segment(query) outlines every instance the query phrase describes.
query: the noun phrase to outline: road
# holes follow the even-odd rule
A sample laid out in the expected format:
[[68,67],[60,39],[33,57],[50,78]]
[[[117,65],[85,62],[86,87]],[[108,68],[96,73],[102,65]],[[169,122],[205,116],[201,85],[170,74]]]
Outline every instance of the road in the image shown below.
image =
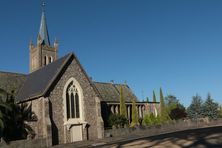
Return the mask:
[[158,136],[148,137],[144,137],[139,139],[129,140],[119,141],[121,142],[115,143],[115,142],[101,146],[99,147],[104,148],[145,148],[149,147],[168,148],[181,148],[179,147],[188,148],[192,147],[195,148],[222,148],[222,126],[218,127],[214,127],[206,128],[191,130],[182,131],[168,134],[163,134]]

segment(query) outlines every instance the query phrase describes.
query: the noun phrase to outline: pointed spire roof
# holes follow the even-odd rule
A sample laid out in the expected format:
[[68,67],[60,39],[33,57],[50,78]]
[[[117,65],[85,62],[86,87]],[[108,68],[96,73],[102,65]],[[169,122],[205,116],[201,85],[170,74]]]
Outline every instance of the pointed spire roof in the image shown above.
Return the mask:
[[48,32],[46,21],[45,13],[44,8],[45,4],[43,1],[42,6],[42,13],[40,26],[39,35],[41,38],[41,44],[48,45],[50,45],[50,42]]

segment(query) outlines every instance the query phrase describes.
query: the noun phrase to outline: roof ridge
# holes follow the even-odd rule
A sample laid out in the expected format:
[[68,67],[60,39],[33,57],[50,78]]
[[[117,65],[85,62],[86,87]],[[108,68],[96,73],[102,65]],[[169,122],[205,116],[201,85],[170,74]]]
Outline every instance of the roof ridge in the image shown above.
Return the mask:
[[93,81],[93,83],[97,83],[106,84],[113,84],[110,82],[103,82]]
[[101,98],[102,98],[102,96],[94,84],[91,80],[83,67],[75,54],[72,52],[72,54],[76,60],[82,70],[82,71],[86,77],[92,87],[97,95]]
[[23,75],[26,76],[27,74],[16,72],[10,72],[4,71],[0,71],[0,73],[4,73],[11,74]]
[[118,83],[106,82],[93,81],[91,82],[96,83],[107,84],[118,85],[122,85],[129,86],[126,84],[122,83]]
[[123,83],[117,83],[113,85],[120,85],[129,86],[127,84]]
[[47,94],[46,93],[49,89],[52,84],[56,79],[61,71],[64,67],[67,62],[68,62],[72,55],[75,55],[72,53],[70,53],[66,55],[61,58],[66,58],[64,57],[68,56],[62,64],[57,70],[54,76],[46,87],[45,92],[44,90],[43,94]]

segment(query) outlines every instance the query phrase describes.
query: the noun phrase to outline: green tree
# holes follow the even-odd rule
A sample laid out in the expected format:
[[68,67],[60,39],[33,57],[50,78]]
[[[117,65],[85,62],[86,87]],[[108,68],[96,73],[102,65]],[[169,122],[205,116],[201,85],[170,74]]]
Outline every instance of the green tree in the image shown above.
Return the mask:
[[172,109],[171,111],[170,109],[169,115],[172,120],[176,120],[185,118],[186,117],[187,117],[186,109],[184,108],[182,108],[178,106],[177,107]]
[[168,114],[167,109],[165,105],[164,96],[163,95],[162,88],[160,88],[160,116],[162,121],[164,122],[169,120],[170,119]]
[[144,114],[147,115],[145,114],[150,114],[150,108],[149,99],[150,98],[146,97],[145,110]]
[[[156,99],[155,91],[153,90],[153,102],[154,104],[153,104],[153,108],[156,110],[156,104],[155,103],[158,101]],[[155,114],[156,116],[157,114]],[[157,113],[157,112],[156,112]]]
[[125,116],[123,117],[127,118],[127,112],[126,108],[125,99],[123,95],[123,90],[121,86],[120,91],[120,115]]
[[160,89],[160,115],[163,116],[164,116],[166,110],[165,105],[163,94],[161,87]]
[[10,106],[11,110],[12,111],[8,111],[7,115],[10,117],[6,121],[7,126],[5,128],[3,134],[5,140],[8,141],[15,140],[26,139],[29,134],[31,139],[32,138],[33,138],[35,134],[31,127],[27,124],[26,125],[26,121],[36,121],[37,119],[36,115],[31,111],[31,106],[25,103],[21,104],[17,104],[14,99],[15,98],[11,97],[5,101]]
[[189,118],[193,119],[202,118],[203,116],[203,110],[202,108],[203,102],[200,96],[198,94],[195,96],[193,96],[192,101],[190,105],[187,109],[187,114]]
[[26,121],[31,120],[33,121],[34,119],[37,120],[37,118],[35,114],[31,111],[31,106],[26,104],[17,104],[14,99],[14,91],[12,91],[10,95],[8,92],[6,96],[5,94],[3,99],[2,97],[0,100],[0,120],[1,124],[0,137],[4,139],[6,141],[17,140],[22,139],[26,139],[28,134],[33,137],[29,137],[31,138],[34,137],[35,133],[34,132],[30,126],[26,124]]
[[[7,125],[6,121],[10,119],[10,115],[9,117],[8,112],[12,110],[9,105],[10,104],[8,104],[3,100],[6,100],[9,95],[5,90],[0,89],[0,97],[1,95],[0,104],[0,138],[3,137],[3,133],[5,129],[7,126]],[[3,97],[5,98],[2,98]]]
[[220,106],[219,111],[219,117],[222,118],[222,106]]
[[166,105],[169,111],[177,107],[179,103],[179,100],[173,95],[169,95],[165,97]]
[[132,119],[131,126],[139,125],[138,124],[138,111],[136,105],[136,103],[134,99],[132,99]]
[[219,104],[213,101],[213,99],[212,99],[210,94],[209,93],[206,100],[203,104],[203,108],[202,106],[203,111],[203,115],[204,117],[208,117],[210,119],[217,119],[219,116],[219,112],[218,107],[219,109]]
[[8,115],[6,114],[6,110],[11,108],[5,103],[6,102],[0,101],[0,136],[1,136],[4,129],[6,125],[5,126],[5,122],[7,119]]
[[153,102],[156,102],[156,98],[155,91],[153,91]]
[[149,99],[150,98],[146,97],[146,103],[149,103]]
[[186,115],[186,110],[185,108],[174,95],[169,95],[165,97],[167,112],[168,112],[171,119],[173,120],[177,120],[183,118],[185,118],[187,114]]

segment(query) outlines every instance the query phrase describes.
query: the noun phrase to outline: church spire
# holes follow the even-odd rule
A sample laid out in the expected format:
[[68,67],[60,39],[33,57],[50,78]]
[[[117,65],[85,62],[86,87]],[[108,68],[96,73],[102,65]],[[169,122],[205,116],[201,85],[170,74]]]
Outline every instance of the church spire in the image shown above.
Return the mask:
[[45,3],[46,2],[42,1],[42,13],[40,27],[39,31],[39,35],[41,40],[41,44],[48,45],[50,46],[50,42],[48,32],[46,21],[45,12]]
[[30,57],[30,72],[33,72],[51,63],[57,59],[58,46],[58,42],[57,39],[54,43],[54,46],[50,46],[50,42],[48,32],[45,15],[45,5],[44,0],[42,0],[42,13],[40,27],[37,39],[37,44],[35,47],[34,45],[31,41],[29,45]]

